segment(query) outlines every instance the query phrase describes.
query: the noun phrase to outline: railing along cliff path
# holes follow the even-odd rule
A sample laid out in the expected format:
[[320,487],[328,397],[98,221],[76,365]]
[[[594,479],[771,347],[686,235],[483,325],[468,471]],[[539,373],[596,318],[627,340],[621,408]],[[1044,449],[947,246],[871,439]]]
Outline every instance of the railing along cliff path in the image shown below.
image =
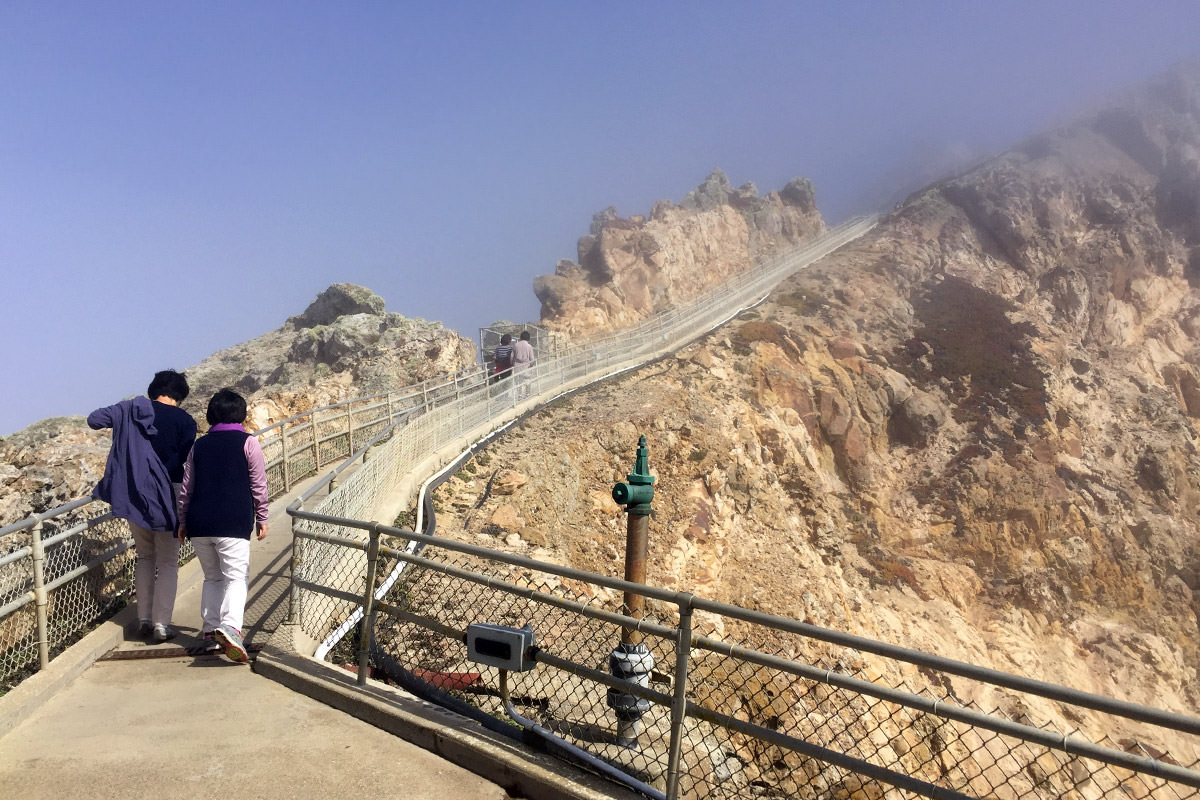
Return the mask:
[[[858,219],[629,330],[580,342],[539,361],[523,378],[531,400],[518,399],[513,380],[491,385],[481,367],[406,389],[314,410],[261,431],[273,497],[329,466],[337,466],[292,504],[294,544],[290,621],[327,650],[352,631],[361,667],[371,664],[416,693],[435,699],[504,733],[528,737],[652,797],[734,798],[751,796],[1008,798],[1109,797],[1183,798],[1200,796],[1200,720],[1072,690],[692,596],[439,538],[429,491],[513,419],[552,398],[668,354],[757,302],[781,279],[863,234],[875,221]],[[0,623],[8,653],[26,669],[69,640],[68,619],[96,612],[130,584],[123,530],[92,503],[80,501],[0,531],[11,552],[0,560]],[[475,663],[464,643],[468,627],[481,622],[531,630],[530,670],[511,673]],[[644,645],[644,681],[634,684],[613,675],[613,650],[623,628],[636,630]],[[1121,741],[1056,730],[1038,715],[1081,720],[1108,719]],[[625,590],[647,597],[650,615],[635,620],[620,603]],[[392,518],[417,502],[415,532],[367,521]],[[1017,719],[961,698],[1004,697],[1007,707],[1027,710]],[[921,676],[921,689],[881,675]],[[68,512],[85,517],[67,525]]]

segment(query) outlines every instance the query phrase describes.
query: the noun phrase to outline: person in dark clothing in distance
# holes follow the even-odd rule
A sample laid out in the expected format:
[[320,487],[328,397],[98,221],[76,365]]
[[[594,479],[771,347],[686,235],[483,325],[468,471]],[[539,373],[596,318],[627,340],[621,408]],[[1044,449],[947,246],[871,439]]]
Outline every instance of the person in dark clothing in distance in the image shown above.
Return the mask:
[[511,375],[512,369],[512,357],[513,353],[512,336],[508,334],[503,334],[499,344],[493,354],[493,384]]

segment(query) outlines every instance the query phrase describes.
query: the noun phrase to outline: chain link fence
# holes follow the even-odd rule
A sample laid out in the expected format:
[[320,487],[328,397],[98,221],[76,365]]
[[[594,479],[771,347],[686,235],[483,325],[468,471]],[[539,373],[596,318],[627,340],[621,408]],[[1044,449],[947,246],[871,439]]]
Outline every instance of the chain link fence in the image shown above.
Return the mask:
[[[0,641],[0,695],[48,663],[51,658],[81,638],[99,622],[124,606],[132,592],[134,559],[128,523],[111,515],[107,504],[84,498],[0,529]],[[190,542],[181,549],[180,564],[190,560],[193,553]]]
[[[388,393],[354,399],[301,414],[255,432],[264,447],[271,498],[278,497],[325,468],[364,454],[370,447],[381,456],[371,469],[362,469],[326,499],[327,509],[351,516],[370,516],[399,480],[432,451],[511,412],[520,394],[542,394],[591,374],[595,376],[637,358],[645,360],[668,352],[669,347],[715,326],[725,317],[764,295],[779,279],[863,234],[875,221],[858,219],[834,229],[821,238],[739,276],[735,281],[707,292],[686,307],[673,309],[619,334],[582,341],[539,356],[536,366],[523,376],[520,388],[513,378],[491,385],[483,365]],[[52,656],[126,603],[132,590],[132,545],[125,523],[112,518],[105,503],[84,498],[0,529],[0,692],[47,664]],[[310,547],[308,564],[338,570],[334,558]],[[312,627],[329,627],[326,611],[309,612]],[[190,546],[185,546],[181,561],[190,557]]]
[[[298,512],[299,519],[326,527],[315,542],[356,553],[336,576],[338,588],[306,582],[306,592],[326,592],[348,606],[366,607],[370,661],[407,689],[508,727],[511,733],[542,736],[590,767],[592,758],[618,771],[626,783],[654,797],[677,798],[1036,798],[1194,798],[1200,796],[1200,719],[1130,704],[697,598],[387,527]],[[533,670],[509,673],[479,663],[466,645],[468,626],[481,623],[533,630]],[[641,641],[644,688],[614,675],[629,632]],[[621,599],[626,590],[648,597],[648,614],[640,620],[626,615]],[[1031,709],[1018,717],[961,698],[983,695],[1001,698],[1006,707]],[[1084,720],[1083,729],[1065,730],[1062,720]]]
[[[448,443],[472,441],[509,418],[518,386],[503,383],[467,392],[391,427],[377,443],[379,454],[311,511],[292,506],[297,554],[293,596],[295,619],[307,633],[328,646],[357,629],[361,673],[372,663],[409,689],[504,728],[543,736],[557,750],[655,797],[948,798],[1197,798],[1200,720],[1125,704],[686,596],[647,589],[652,616],[638,621],[622,614],[623,582],[367,523],[400,479],[417,469],[427,454]],[[785,274],[823,255],[818,246],[762,272],[726,286],[619,334],[572,345],[536,363],[523,390],[541,396],[657,358],[741,310]],[[533,671],[508,673],[472,661],[465,643],[467,627],[477,622],[531,628],[537,640]],[[613,675],[614,649],[631,628],[644,648],[645,685],[632,685]],[[1040,722],[962,700],[974,681],[995,690],[998,679],[1013,707],[1046,709]],[[862,232],[842,229],[821,242],[833,249]],[[1059,722],[1089,719],[1090,737]],[[703,617],[707,637],[692,629],[693,616]]]

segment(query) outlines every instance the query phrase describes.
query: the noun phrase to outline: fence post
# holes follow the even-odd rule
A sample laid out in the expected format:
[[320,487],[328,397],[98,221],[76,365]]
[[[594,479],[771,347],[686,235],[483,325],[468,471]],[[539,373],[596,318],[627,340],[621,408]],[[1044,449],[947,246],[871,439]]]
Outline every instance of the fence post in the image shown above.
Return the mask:
[[[289,515],[292,540],[291,562],[289,576],[289,594],[287,616],[286,622],[291,625],[296,622],[300,604],[299,589],[296,579],[301,560],[301,549],[297,532],[298,519],[294,516]],[[296,510],[300,510],[304,507],[302,501],[296,505]]]
[[33,574],[38,645],[39,669],[45,669],[49,663],[48,618],[48,596],[45,588],[45,553],[42,541],[43,520],[39,517],[31,532],[32,542]]
[[314,414],[310,416],[309,426],[312,433],[311,437],[314,454],[315,471],[319,473],[322,465],[320,445],[318,434],[318,430]]
[[287,439],[286,423],[280,427],[281,449],[281,456],[283,476],[284,493],[290,492],[291,487],[291,472],[289,462],[288,444]]
[[373,630],[375,611],[375,586],[380,545],[379,523],[374,523],[369,531],[370,539],[367,555],[366,585],[364,590],[363,613],[360,632],[357,685],[362,686],[366,684],[369,668],[369,653],[371,634]]
[[672,701],[670,717],[670,732],[666,794],[667,800],[675,800],[678,796],[678,789],[682,743],[687,697],[687,683],[692,635],[692,605],[693,596],[687,592],[679,604],[679,623],[677,632],[675,669]]
[[347,404],[347,409],[346,413],[347,419],[348,441],[348,450],[346,456],[348,457],[355,452],[353,436],[354,436],[354,423],[351,404]]

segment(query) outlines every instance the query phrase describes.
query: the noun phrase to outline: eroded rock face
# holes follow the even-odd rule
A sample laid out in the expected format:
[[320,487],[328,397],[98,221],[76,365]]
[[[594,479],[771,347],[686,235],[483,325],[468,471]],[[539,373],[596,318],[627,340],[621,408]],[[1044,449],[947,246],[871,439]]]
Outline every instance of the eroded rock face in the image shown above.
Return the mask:
[[111,438],[107,432],[96,432],[88,428],[83,417],[60,417],[46,419],[8,436],[0,438],[0,525],[12,524],[34,513],[43,512],[90,494],[103,473]]
[[[192,392],[183,407],[206,429],[204,418],[208,400],[217,389],[229,385],[248,399],[247,427],[253,430],[319,406],[400,387],[456,371],[475,362],[474,342],[438,324],[386,312],[383,299],[368,289],[350,284],[335,284],[320,294],[305,312],[289,319],[283,326],[256,339],[228,348],[185,370]],[[0,440],[0,526],[90,494],[103,472],[111,434],[89,430],[82,416],[45,420]]]
[[[650,582],[1029,676],[1187,713],[1200,707],[1200,451],[1197,436],[1200,376],[1200,289],[1195,271],[1200,183],[1189,169],[1200,149],[1200,76],[1173,74],[1125,104],[1043,137],[910,199],[867,237],[780,286],[769,302],[667,361],[530,420],[490,450],[490,470],[513,469],[531,479],[502,500],[526,529],[515,549],[606,574],[620,574],[625,520],[613,506],[587,501],[629,471],[639,433],[648,435],[656,496],[651,531]],[[482,496],[483,474],[446,484],[458,516],[439,519],[439,530],[506,547],[507,530],[486,526],[496,499]],[[1050,703],[1035,703],[1021,712],[1096,736],[1113,731],[1097,717],[1064,720]],[[1192,743],[1154,742],[1185,764],[1200,756]],[[992,705],[1006,701],[951,681],[960,698]]]
[[612,207],[596,215],[589,233],[578,241],[578,262],[560,260],[553,275],[538,276],[533,289],[542,304],[542,323],[563,333],[577,335],[619,329],[685,301],[754,265],[760,257],[811,238],[824,230],[809,181],[794,178],[784,189],[761,198],[752,183],[733,189],[724,173],[717,169],[677,206],[665,201],[656,204],[648,217],[638,216],[622,219]]
[[193,392],[184,406],[202,422],[207,399],[220,387],[228,385],[246,396],[250,404],[248,426],[257,429],[315,407],[399,387],[456,371],[475,362],[474,342],[435,323],[384,311],[384,300],[368,289],[350,284],[334,284],[318,296],[305,312],[290,319],[279,329],[211,356],[186,372]]

